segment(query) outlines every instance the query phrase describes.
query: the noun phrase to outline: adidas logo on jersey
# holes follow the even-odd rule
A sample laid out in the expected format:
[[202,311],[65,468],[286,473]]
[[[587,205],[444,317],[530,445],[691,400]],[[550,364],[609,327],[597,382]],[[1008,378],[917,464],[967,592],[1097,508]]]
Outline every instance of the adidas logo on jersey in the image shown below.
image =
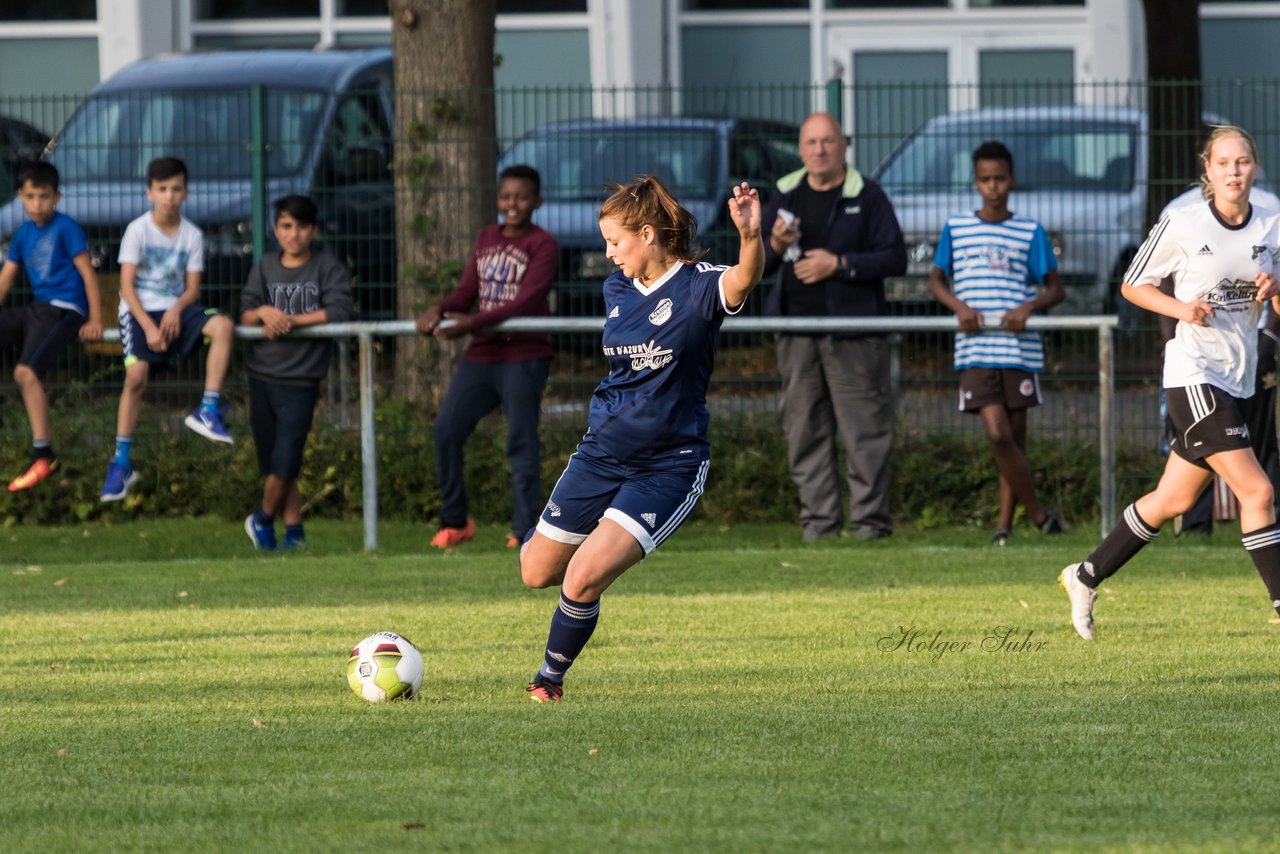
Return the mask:
[[654,527],[656,523],[656,514],[652,513],[641,513],[641,518],[648,524],[650,528]]
[[609,319],[620,317],[619,307],[615,305],[611,311],[608,316]]
[[1210,256],[1214,254],[1208,244],[1206,244],[1201,247],[1197,253],[1197,255],[1202,256]]

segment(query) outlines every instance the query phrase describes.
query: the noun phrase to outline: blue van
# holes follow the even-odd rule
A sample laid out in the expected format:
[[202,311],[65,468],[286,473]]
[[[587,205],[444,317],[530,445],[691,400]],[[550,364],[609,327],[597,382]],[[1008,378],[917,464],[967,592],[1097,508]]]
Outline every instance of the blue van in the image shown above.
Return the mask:
[[[389,50],[316,52],[284,50],[177,55],[141,61],[123,69],[95,88],[49,145],[46,156],[62,173],[62,210],[85,226],[94,258],[109,291],[121,236],[127,223],[149,209],[143,180],[147,163],[158,155],[180,156],[189,168],[189,197],[184,214],[204,230],[206,242],[205,300],[221,308],[238,309],[238,294],[253,259],[253,87],[261,87],[266,191],[263,204],[291,192],[311,195],[321,208],[324,245],[347,261],[355,279],[357,304],[363,318],[395,316],[394,204],[390,163],[394,136],[392,58]],[[9,239],[25,215],[16,199],[0,209],[0,238]]]

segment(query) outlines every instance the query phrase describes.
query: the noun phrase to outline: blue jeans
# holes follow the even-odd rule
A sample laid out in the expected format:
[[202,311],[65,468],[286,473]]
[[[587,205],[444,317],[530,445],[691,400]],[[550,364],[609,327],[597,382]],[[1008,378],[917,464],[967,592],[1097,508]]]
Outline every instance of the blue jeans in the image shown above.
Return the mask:
[[441,527],[464,527],[468,514],[468,501],[464,478],[464,446],[481,419],[500,407],[507,421],[507,458],[511,468],[513,505],[512,532],[520,537],[536,523],[543,501],[540,473],[541,461],[538,431],[542,396],[549,372],[550,360],[532,360],[498,364],[475,363],[464,358],[454,375],[435,421],[433,431],[438,483],[441,491]]

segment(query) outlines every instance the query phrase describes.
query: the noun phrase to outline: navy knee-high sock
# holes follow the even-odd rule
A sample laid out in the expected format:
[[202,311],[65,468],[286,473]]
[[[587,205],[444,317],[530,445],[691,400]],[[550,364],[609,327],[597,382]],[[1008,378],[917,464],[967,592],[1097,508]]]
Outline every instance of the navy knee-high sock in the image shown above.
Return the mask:
[[1274,608],[1280,614],[1280,522],[1242,535],[1242,541],[1266,587]]
[[1121,521],[1077,570],[1077,576],[1082,583],[1091,588],[1097,588],[1102,581],[1114,574],[1146,545],[1158,535],[1159,529],[1153,528],[1140,517],[1134,504],[1130,504],[1123,512]]
[[589,640],[597,624],[600,604],[598,599],[592,602],[577,602],[568,598],[562,591],[557,608],[552,617],[543,664],[538,673],[546,680],[558,683],[564,681],[564,675]]

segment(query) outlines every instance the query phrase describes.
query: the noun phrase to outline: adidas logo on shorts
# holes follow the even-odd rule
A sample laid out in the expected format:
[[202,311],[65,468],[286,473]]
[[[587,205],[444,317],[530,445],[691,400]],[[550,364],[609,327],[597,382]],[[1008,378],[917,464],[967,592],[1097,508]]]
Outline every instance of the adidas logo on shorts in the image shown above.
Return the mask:
[[642,513],[641,518],[652,528],[656,523],[656,514],[652,513]]

